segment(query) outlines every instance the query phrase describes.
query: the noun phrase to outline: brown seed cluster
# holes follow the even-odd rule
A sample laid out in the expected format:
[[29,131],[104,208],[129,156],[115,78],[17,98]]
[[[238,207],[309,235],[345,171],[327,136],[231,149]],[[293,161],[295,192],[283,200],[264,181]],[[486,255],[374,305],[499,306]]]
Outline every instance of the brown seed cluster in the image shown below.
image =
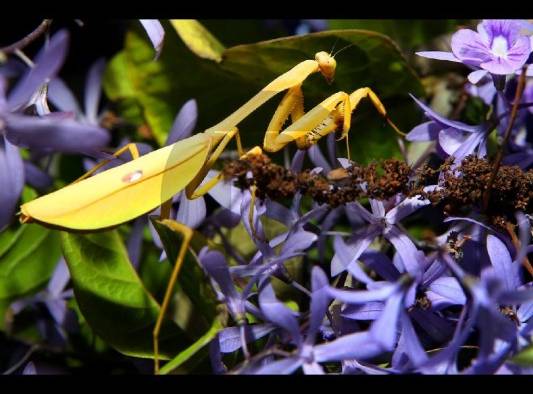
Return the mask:
[[[380,165],[373,163],[367,166],[360,166],[355,163],[346,170],[338,169],[325,176],[306,170],[296,173],[272,162],[266,155],[253,155],[244,160],[231,161],[226,164],[223,170],[225,178],[235,178],[237,187],[247,188],[255,184],[258,197],[262,198],[266,196],[275,200],[287,198],[292,198],[297,191],[309,196],[319,203],[326,203],[334,207],[354,201],[365,196],[380,199],[386,199],[400,192],[408,192],[410,169],[408,165],[395,159],[386,160]],[[364,183],[367,187],[366,193],[361,187]]]
[[[468,156],[462,161],[461,165],[454,170],[450,169],[449,162],[445,163],[445,168],[441,168],[443,172],[442,189],[431,198],[437,200],[442,204],[445,214],[452,215],[465,215],[473,207],[482,210],[484,193],[486,192],[493,169],[493,164],[485,159],[474,156]],[[533,169],[525,172],[518,166],[501,166],[490,191],[490,198],[488,207],[485,213],[493,225],[504,228],[507,221],[513,221],[514,213],[519,210],[527,212],[532,212],[533,196]]]
[[[487,159],[469,156],[453,170],[451,158],[435,169],[426,165],[414,173],[408,165],[400,160],[390,159],[364,166],[353,162],[351,167],[344,169],[336,169],[325,176],[306,170],[296,173],[272,162],[266,155],[255,155],[244,159],[227,162],[223,170],[225,178],[234,178],[237,186],[244,189],[254,185],[260,198],[267,196],[273,200],[290,199],[298,191],[320,203],[326,203],[334,207],[366,197],[385,200],[399,193],[409,196],[420,194],[430,199],[434,205],[440,206],[446,215],[466,215],[473,207],[481,210],[483,197],[494,165]],[[533,197],[533,169],[525,172],[517,166],[501,166],[491,189],[489,208],[485,213],[493,224],[503,227],[507,221],[513,221],[514,213],[519,210],[531,213]],[[423,186],[439,183],[441,190],[428,193],[422,191]]]

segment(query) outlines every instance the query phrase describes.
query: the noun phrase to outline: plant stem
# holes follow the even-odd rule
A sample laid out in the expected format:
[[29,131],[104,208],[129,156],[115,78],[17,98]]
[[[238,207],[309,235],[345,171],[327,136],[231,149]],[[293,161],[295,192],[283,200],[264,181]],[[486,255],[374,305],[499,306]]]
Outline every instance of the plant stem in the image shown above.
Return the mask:
[[483,196],[483,210],[486,211],[489,204],[491,190],[502,162],[504,150],[507,144],[511,134],[518,112],[520,101],[525,87],[526,79],[526,72],[527,68],[523,67],[518,83],[511,112],[510,119],[504,134],[503,140],[497,152],[492,173],[491,174],[487,187]]
[[7,55],[23,49],[40,36],[47,31],[52,22],[52,19],[44,19],[41,23],[36,29],[26,36],[20,40],[11,45],[0,48],[0,52]]

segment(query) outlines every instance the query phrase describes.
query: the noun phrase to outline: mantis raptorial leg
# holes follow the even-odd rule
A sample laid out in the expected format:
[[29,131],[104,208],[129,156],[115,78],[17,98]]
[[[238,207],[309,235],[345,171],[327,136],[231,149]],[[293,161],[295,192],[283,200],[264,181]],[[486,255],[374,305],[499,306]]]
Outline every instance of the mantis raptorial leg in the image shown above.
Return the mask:
[[[138,159],[140,156],[138,149],[135,143],[129,143],[115,151],[112,155],[115,159],[116,158],[120,157],[124,152],[129,151],[131,155],[133,160]],[[113,160],[114,159],[104,159],[93,167],[88,171],[80,177],[71,183],[76,183],[81,181],[87,178],[95,173],[101,168]]]

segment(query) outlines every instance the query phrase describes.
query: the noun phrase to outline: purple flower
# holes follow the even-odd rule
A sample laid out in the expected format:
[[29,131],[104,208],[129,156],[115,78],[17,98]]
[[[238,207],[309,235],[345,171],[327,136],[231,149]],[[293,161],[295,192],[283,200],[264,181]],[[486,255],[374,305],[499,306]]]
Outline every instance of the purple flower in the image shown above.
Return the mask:
[[405,198],[387,211],[383,202],[378,200],[370,199],[371,213],[358,202],[349,203],[346,207],[347,211],[359,216],[369,224],[353,236],[346,248],[342,243],[337,243],[337,249],[331,264],[331,273],[334,277],[347,269],[353,272],[356,268],[358,259],[367,249],[376,237],[381,235],[386,239],[391,242],[401,257],[406,271],[415,276],[419,275],[425,263],[423,257],[409,237],[397,224],[404,218],[430,203],[428,199],[421,199],[419,195],[411,198]]
[[105,59],[101,58],[94,62],[90,68],[86,80],[84,93],[83,112],[77,100],[72,92],[62,79],[57,77],[52,79],[48,85],[48,99],[53,104],[61,111],[74,113],[81,122],[96,126],[98,126],[100,117],[98,111],[101,95],[101,85],[102,77],[106,64]]
[[[0,76],[0,126],[7,139],[14,145],[30,148],[43,153],[61,152],[72,153],[85,153],[94,154],[109,142],[110,136],[106,130],[96,126],[76,122],[71,113],[50,113],[46,103],[46,85],[56,75],[65,60],[69,38],[67,31],[62,30],[55,34],[50,40],[49,44],[42,49],[37,56],[33,66],[22,78],[6,97],[6,86],[2,76]],[[40,116],[30,116],[20,113],[31,105],[35,105]]]
[[288,340],[298,347],[290,356],[264,364],[261,359],[244,368],[241,372],[249,374],[289,374],[301,367],[305,374],[325,374],[320,362],[339,361],[346,359],[369,359],[382,352],[381,348],[370,336],[367,332],[362,332],[344,336],[331,342],[316,345],[316,340],[331,300],[328,278],[320,268],[314,267],[312,271],[312,287],[309,324],[304,336],[301,334],[297,316],[294,312],[277,299],[270,283],[265,283],[259,294],[259,303],[262,311],[267,319],[273,324],[281,328],[288,334]]
[[515,74],[527,61],[532,49],[530,37],[522,34],[523,22],[514,20],[485,20],[477,26],[477,32],[469,29],[461,29],[454,34],[451,41],[452,53],[435,51],[425,52],[418,52],[417,54],[428,58],[460,62],[476,70],[469,75],[470,82],[475,84],[488,73],[499,75]]
[[410,141],[438,141],[440,147],[445,155],[453,156],[456,163],[460,162],[465,157],[475,152],[480,156],[485,156],[487,153],[487,136],[488,134],[486,125],[468,125],[458,121],[453,121],[448,119],[437,113],[420,101],[411,95],[419,107],[423,109],[426,115],[430,120],[415,127],[407,134],[406,139]]
[[67,332],[72,331],[75,327],[76,322],[72,311],[69,310],[67,303],[69,299],[73,297],[73,289],[66,289],[70,279],[70,275],[65,260],[61,258],[48,284],[46,289],[30,297],[18,300],[11,304],[11,309],[15,315],[28,307],[35,307],[36,305],[43,304],[47,310],[51,318],[51,323],[49,317],[39,319],[38,326],[44,338],[51,342],[57,342],[58,344],[65,345],[67,338]]

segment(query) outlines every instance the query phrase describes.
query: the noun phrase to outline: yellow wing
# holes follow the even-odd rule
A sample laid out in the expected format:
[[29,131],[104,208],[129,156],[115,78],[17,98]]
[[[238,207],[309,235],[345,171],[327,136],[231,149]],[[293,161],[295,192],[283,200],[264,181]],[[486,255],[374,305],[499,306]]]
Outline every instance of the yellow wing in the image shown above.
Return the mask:
[[205,162],[211,147],[211,140],[206,134],[198,134],[189,138],[147,154],[137,159],[98,174],[27,203],[21,206],[22,215],[46,223],[72,229],[87,230],[98,229],[112,226],[125,222],[152,210],[181,190],[193,179]]

